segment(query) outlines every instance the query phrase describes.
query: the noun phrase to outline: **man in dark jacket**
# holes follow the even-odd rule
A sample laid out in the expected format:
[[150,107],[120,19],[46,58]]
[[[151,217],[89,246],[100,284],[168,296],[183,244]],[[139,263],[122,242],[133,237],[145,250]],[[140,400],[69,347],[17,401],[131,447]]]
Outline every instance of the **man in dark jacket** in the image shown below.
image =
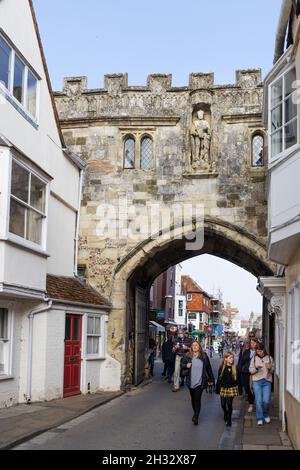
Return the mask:
[[163,343],[162,350],[162,359],[165,365],[167,377],[168,379],[168,383],[172,383],[172,377],[174,372],[175,366],[175,353],[172,351],[173,347],[173,337],[171,336]]

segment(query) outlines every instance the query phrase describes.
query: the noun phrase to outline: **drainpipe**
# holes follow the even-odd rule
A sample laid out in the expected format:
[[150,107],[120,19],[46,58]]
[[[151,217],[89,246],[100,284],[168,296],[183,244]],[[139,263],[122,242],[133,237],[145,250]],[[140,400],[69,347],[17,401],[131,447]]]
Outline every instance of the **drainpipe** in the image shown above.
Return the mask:
[[26,394],[25,398],[28,405],[31,401],[32,381],[32,366],[33,344],[33,321],[35,316],[41,313],[44,313],[52,308],[52,300],[45,299],[48,305],[32,310],[28,315],[29,322],[28,345],[28,360],[27,383]]
[[79,235],[80,218],[81,202],[82,192],[83,174],[83,170],[80,170],[79,187],[78,201],[78,205],[76,219],[76,223],[75,242],[74,246],[75,244],[74,250],[75,248],[74,259],[74,267],[73,271],[75,276],[79,275],[78,274],[78,255]]
[[284,46],[288,24],[290,18],[291,10],[293,6],[292,4],[292,0],[283,0],[280,15],[279,23],[277,28],[276,39],[275,51],[274,60],[275,65],[284,52]]

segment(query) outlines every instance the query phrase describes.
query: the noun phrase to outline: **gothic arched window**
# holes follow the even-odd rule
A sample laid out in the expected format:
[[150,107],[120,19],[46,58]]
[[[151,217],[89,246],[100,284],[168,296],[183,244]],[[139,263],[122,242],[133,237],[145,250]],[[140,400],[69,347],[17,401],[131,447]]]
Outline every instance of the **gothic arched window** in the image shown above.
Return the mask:
[[152,139],[148,136],[146,136],[142,139],[141,144],[141,169],[149,169],[153,167],[153,143]]
[[131,136],[127,136],[124,142],[124,168],[127,169],[134,169],[135,167],[135,139]]
[[256,133],[252,138],[252,166],[258,167],[259,166],[263,166],[264,164],[264,136],[260,133]]

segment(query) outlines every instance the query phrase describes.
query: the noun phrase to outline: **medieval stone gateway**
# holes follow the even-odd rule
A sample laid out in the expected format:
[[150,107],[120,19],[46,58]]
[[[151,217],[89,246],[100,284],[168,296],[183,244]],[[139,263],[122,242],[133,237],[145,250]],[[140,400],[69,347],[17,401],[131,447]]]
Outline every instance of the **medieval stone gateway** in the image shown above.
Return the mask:
[[[260,70],[237,70],[235,85],[214,85],[214,74],[192,73],[187,87],[172,87],[171,76],[159,74],[149,76],[147,86],[129,86],[126,74],[106,75],[104,89],[88,90],[86,77],[65,78],[63,92],[54,93],[66,145],[86,162],[82,199],[79,264],[84,267],[88,281],[102,292],[112,303],[108,329],[108,353],[121,364],[120,384],[137,383],[143,379],[146,335],[148,293],[153,279],[168,267],[191,257],[206,253],[224,258],[246,269],[257,277],[274,275],[274,268],[266,258],[267,210],[265,195],[266,173],[264,162],[266,135],[261,122],[263,88]],[[150,215],[153,208],[170,209],[171,216],[160,216],[164,223],[172,227],[169,239],[159,224],[155,239],[146,231],[147,217],[135,232],[141,237],[130,237],[126,231],[112,231],[118,218],[134,225],[139,214]],[[203,208],[203,223],[200,231],[193,217],[188,221],[175,220],[181,208],[186,206]],[[187,249],[186,238],[180,237],[180,233],[189,237],[193,231],[204,233],[204,243],[197,249]],[[103,224],[109,213],[109,228],[108,232],[103,231]]]

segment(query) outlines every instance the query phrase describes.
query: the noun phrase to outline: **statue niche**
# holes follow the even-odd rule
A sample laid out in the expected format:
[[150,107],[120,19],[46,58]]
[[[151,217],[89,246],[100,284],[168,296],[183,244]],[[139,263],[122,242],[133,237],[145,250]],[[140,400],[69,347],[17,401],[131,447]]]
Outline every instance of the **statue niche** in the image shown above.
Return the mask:
[[212,134],[210,122],[210,114],[206,113],[201,109],[196,111],[193,117],[193,120],[190,132],[191,150],[191,165],[192,169],[201,172],[209,172],[213,171],[213,167],[211,159],[211,140]]

